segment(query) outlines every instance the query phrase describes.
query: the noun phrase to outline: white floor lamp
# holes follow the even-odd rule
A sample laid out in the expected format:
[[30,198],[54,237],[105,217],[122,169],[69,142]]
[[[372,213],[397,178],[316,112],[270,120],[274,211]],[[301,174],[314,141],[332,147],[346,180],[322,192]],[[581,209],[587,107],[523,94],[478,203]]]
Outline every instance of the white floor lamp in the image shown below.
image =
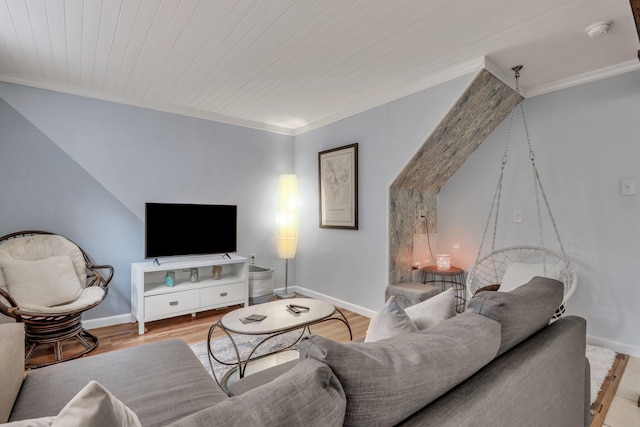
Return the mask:
[[296,176],[293,174],[281,174],[278,189],[278,208],[276,220],[277,226],[276,238],[279,257],[285,259],[285,288],[284,293],[276,294],[279,298],[291,298],[295,296],[295,292],[288,292],[288,259],[294,259],[297,247],[299,214],[298,213],[298,189]]

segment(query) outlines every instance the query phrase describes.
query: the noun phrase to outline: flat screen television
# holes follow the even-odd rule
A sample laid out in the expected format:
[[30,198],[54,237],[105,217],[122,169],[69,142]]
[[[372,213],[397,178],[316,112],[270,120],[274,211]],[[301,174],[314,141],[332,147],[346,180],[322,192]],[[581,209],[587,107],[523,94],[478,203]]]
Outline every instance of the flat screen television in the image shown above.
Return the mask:
[[145,258],[153,258],[228,253],[237,252],[237,205],[186,204],[164,203],[145,203]]

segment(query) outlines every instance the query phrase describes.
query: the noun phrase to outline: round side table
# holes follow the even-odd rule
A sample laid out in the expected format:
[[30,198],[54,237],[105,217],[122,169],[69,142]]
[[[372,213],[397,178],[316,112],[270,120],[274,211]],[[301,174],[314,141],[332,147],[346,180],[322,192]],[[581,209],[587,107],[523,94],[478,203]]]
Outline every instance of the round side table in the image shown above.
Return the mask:
[[447,288],[447,284],[454,289],[455,293],[456,302],[455,306],[458,313],[462,313],[465,309],[466,302],[465,291],[465,274],[463,270],[457,267],[451,266],[449,270],[438,270],[436,266],[428,266],[423,268],[425,276],[425,283],[435,285],[440,285],[443,291]]

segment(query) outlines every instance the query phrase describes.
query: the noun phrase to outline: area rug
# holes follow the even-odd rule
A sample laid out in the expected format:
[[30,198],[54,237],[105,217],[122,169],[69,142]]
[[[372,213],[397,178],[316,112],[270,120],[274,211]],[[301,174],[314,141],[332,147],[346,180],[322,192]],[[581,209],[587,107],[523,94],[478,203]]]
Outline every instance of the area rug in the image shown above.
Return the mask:
[[614,363],[617,354],[612,350],[599,346],[589,345],[588,343],[586,350],[586,356],[589,361],[591,372],[591,401],[592,405],[597,399],[598,395],[607,376]]
[[[302,331],[293,331],[272,338],[264,344],[260,346],[256,352],[252,355],[252,359],[271,352],[286,348],[296,341]],[[221,362],[235,363],[237,359],[236,353],[228,337],[225,336],[211,340],[211,346],[214,354]],[[231,334],[238,348],[239,353],[242,359],[246,359],[256,344],[267,337],[267,335],[247,335]],[[211,367],[208,356],[206,342],[190,345],[192,350],[210,375],[212,374]],[[212,363],[216,378],[221,379],[226,372],[235,367],[219,363],[212,359]]]

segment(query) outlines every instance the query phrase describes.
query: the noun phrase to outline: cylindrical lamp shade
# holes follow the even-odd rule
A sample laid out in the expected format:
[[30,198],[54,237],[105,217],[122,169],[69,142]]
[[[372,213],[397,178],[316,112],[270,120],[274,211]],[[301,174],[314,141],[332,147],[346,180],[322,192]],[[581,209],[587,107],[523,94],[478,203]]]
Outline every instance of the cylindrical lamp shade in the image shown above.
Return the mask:
[[278,191],[278,210],[276,218],[277,222],[276,240],[277,242],[278,254],[280,258],[287,259],[295,257],[297,247],[299,215],[298,212],[298,188],[295,174],[284,174],[280,176]]
[[448,254],[437,254],[436,256],[437,266],[437,270],[446,271],[450,270],[451,266],[450,261],[450,255]]

